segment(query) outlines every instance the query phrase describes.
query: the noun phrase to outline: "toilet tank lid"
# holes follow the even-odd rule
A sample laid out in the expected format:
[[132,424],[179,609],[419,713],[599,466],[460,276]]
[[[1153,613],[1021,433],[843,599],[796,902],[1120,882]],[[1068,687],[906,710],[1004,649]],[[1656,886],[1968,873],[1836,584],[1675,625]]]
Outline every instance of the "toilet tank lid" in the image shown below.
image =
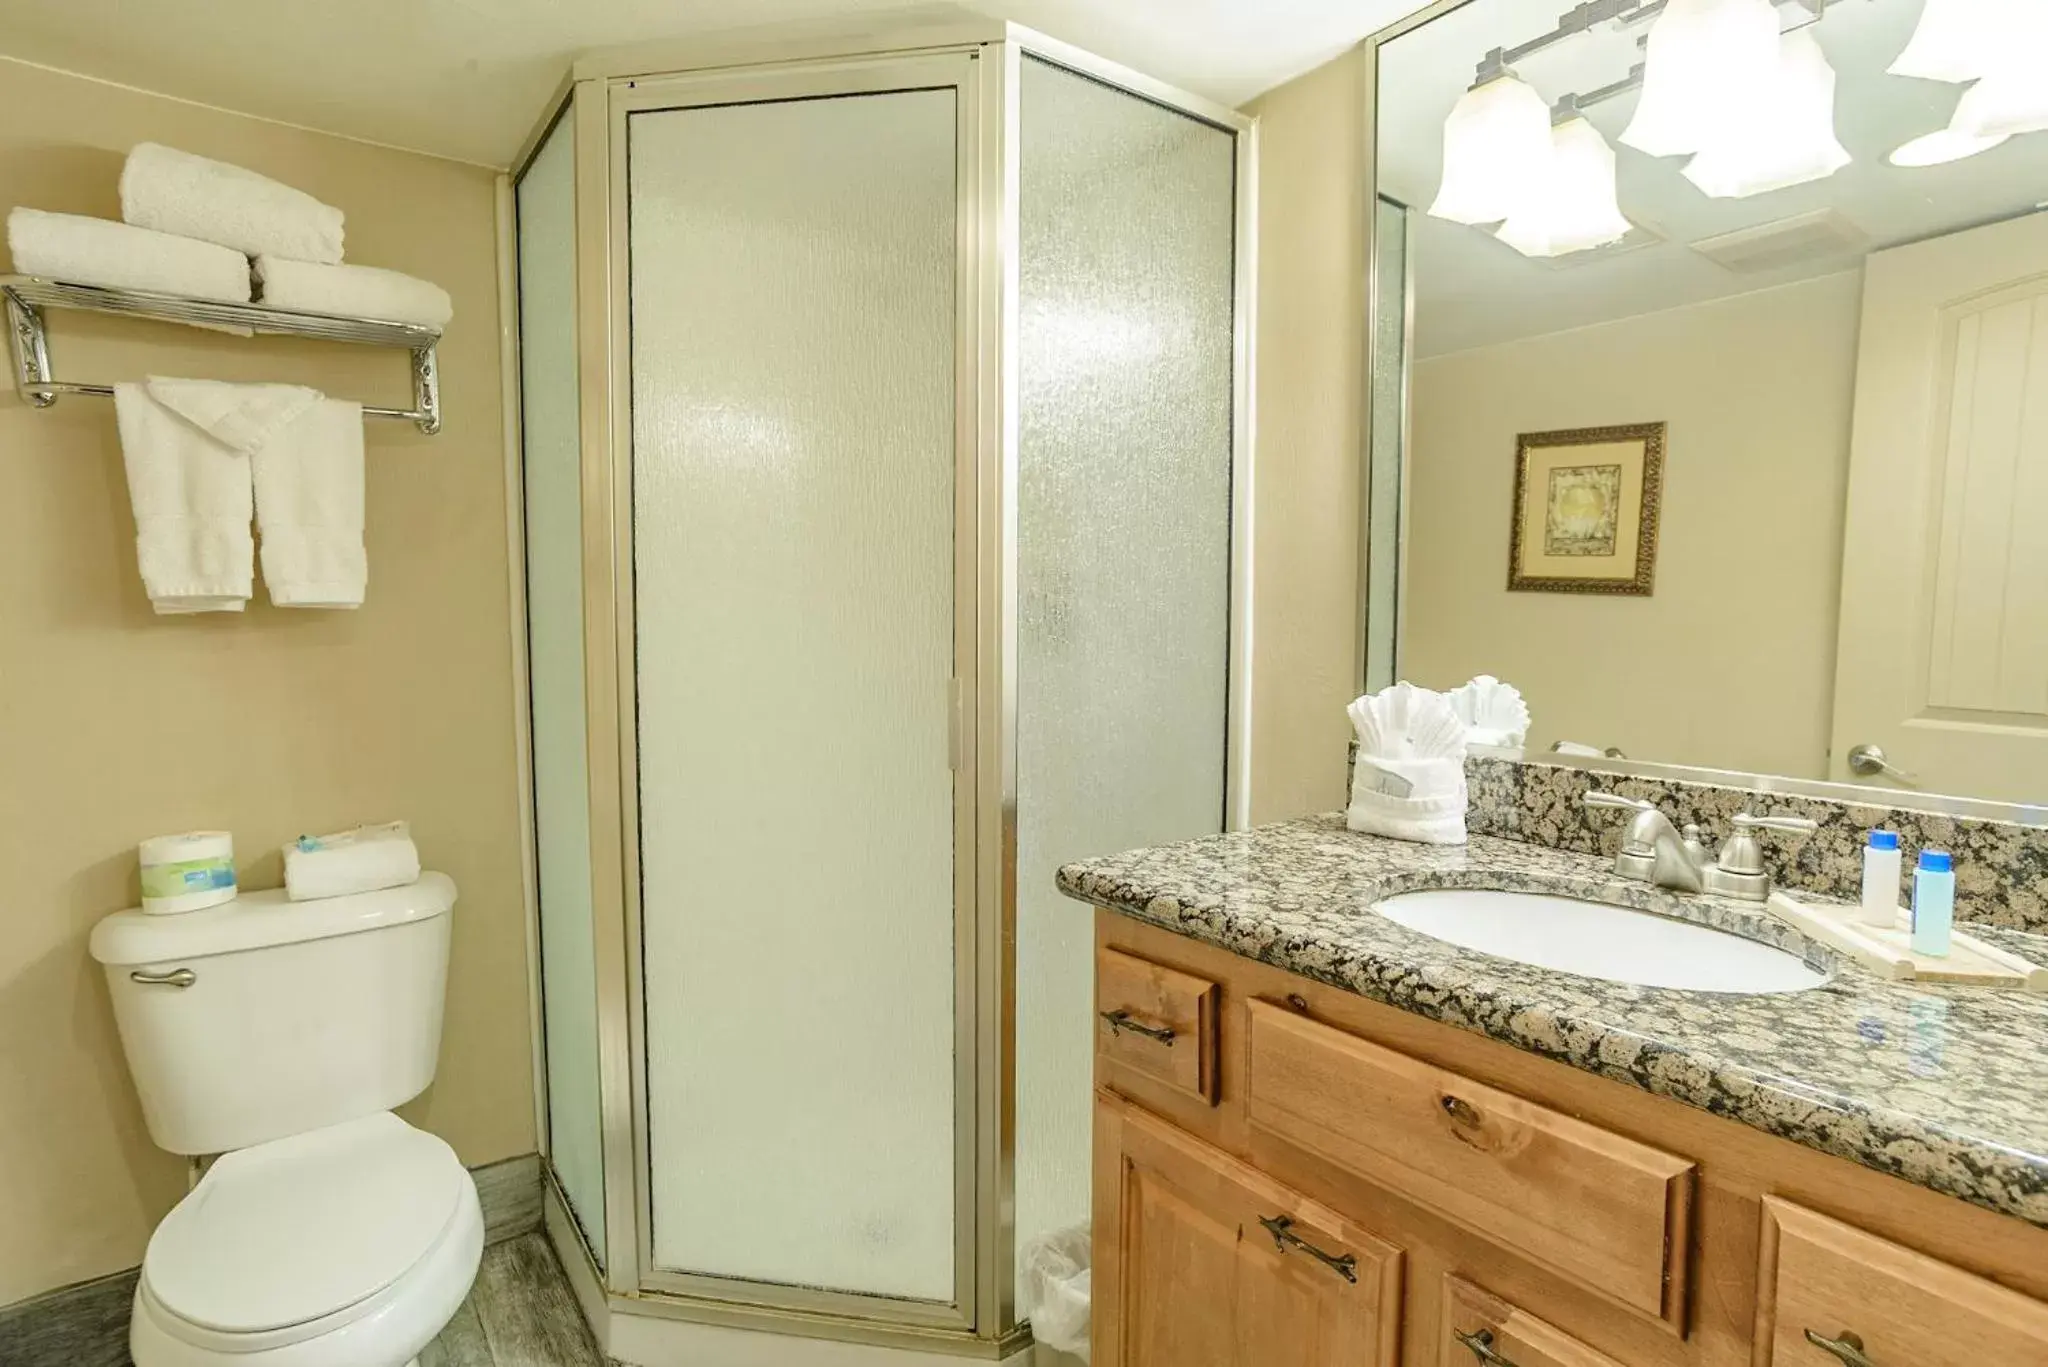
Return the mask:
[[90,954],[102,964],[123,966],[166,963],[351,934],[447,914],[456,900],[455,884],[445,873],[425,872],[414,884],[373,892],[292,903],[282,888],[246,893],[229,902],[201,910],[172,914],[150,914],[135,908],[105,917],[95,926],[90,938]]

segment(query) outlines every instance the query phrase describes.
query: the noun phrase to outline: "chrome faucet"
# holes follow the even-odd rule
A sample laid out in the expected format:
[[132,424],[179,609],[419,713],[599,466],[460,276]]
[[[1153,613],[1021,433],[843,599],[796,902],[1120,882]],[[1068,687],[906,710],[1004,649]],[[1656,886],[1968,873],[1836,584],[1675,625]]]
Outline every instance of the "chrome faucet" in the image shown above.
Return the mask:
[[1704,890],[1705,855],[1695,826],[1689,826],[1684,835],[1653,803],[1595,791],[1584,794],[1581,804],[1587,808],[1608,808],[1633,811],[1615,866],[1617,876],[1695,894]]
[[1633,813],[1614,866],[1618,876],[1676,890],[1761,902],[1769,899],[1770,882],[1757,833],[1764,830],[1808,834],[1817,831],[1817,823],[1805,818],[1786,816],[1756,816],[1746,812],[1731,819],[1731,831],[1712,860],[1707,857],[1698,825],[1688,823],[1681,832],[1653,803],[1612,794],[1591,791],[1582,797],[1583,807],[1627,810]]

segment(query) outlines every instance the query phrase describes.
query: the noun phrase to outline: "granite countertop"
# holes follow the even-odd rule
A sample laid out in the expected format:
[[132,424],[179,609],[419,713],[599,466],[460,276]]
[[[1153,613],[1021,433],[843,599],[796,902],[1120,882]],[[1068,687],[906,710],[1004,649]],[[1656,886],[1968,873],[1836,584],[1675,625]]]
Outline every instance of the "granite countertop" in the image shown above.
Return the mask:
[[[1060,868],[1057,885],[1068,895],[1236,953],[1652,1092],[2048,1229],[2048,995],[1891,983],[1816,945],[1754,904],[1677,894],[1616,877],[1607,859],[1491,837],[1474,837],[1467,847],[1433,847],[1361,835],[1330,815],[1079,862]],[[1549,891],[1656,911],[1777,943],[1832,973],[1825,986],[1790,994],[1731,994],[1639,987],[1541,969],[1436,940],[1370,911],[1375,902],[1399,892],[1448,887]],[[1986,930],[1985,938],[2047,960],[2048,938]]]

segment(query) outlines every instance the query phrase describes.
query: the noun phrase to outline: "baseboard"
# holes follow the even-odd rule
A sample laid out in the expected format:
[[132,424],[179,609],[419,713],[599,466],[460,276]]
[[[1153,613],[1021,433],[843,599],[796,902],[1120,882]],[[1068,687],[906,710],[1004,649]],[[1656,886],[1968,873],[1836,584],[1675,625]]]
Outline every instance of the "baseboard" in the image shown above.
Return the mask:
[[[128,1324],[140,1268],[134,1268],[52,1291],[0,1309],[0,1363],[7,1367],[129,1367]],[[532,1154],[472,1168],[485,1221],[487,1242],[495,1243],[531,1232],[541,1226],[541,1162]]]

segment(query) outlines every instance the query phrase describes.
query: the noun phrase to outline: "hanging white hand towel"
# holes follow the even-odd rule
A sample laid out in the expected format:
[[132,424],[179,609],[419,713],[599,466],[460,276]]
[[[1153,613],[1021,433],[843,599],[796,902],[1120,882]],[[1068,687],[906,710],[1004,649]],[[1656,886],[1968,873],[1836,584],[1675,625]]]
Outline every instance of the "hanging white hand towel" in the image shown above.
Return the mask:
[[158,614],[242,610],[252,590],[253,544],[250,532],[252,481],[250,453],[320,398],[313,390],[281,385],[240,385],[153,377],[144,383],[115,385],[116,415],[137,529],[138,561],[146,589]]
[[145,141],[135,146],[125,162],[119,184],[123,220],[133,225],[231,247],[250,256],[270,254],[334,265],[343,259],[344,214],[301,191],[247,169]]
[[359,607],[366,596],[367,566],[364,544],[364,452],[362,407],[359,403],[315,396],[317,400],[254,455],[254,487],[263,576],[272,603],[284,607],[346,609]]
[[1404,683],[1353,701],[1348,710],[1359,740],[1346,825],[1354,831],[1425,843],[1455,845],[1466,844],[1467,785],[1464,772],[1465,728],[1446,696]]

